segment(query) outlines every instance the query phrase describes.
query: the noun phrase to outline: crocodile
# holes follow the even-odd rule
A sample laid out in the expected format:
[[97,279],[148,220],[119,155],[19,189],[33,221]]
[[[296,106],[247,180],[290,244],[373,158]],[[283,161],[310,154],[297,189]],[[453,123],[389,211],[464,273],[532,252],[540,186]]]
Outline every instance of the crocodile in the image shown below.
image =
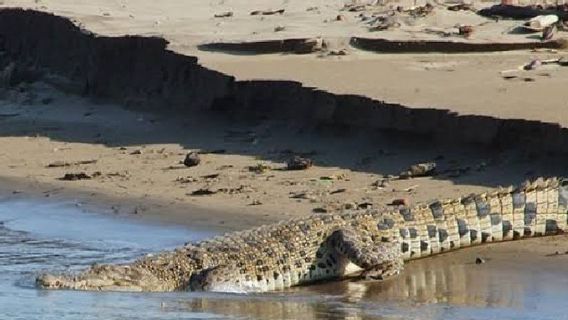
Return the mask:
[[568,217],[568,180],[553,178],[539,178],[516,187],[500,188],[480,194],[474,194],[450,200],[437,201],[413,206],[401,206],[388,210],[367,210],[329,214],[315,214],[249,230],[229,233],[196,243],[189,243],[174,250],[145,256],[130,264],[118,265],[94,265],[79,274],[40,274],[35,281],[40,288],[52,289],[131,291],[172,291],[267,292],[315,282],[351,278],[374,280],[385,280],[401,273],[405,262],[480,244],[560,234],[566,230]]

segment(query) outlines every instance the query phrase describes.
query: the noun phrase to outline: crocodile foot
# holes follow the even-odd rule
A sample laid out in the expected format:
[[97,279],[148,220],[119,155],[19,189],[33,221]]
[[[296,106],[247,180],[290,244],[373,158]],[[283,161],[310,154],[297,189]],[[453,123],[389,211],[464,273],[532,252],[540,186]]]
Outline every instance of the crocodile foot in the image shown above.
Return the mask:
[[394,276],[399,275],[402,270],[403,266],[401,260],[397,260],[393,261],[390,261],[373,266],[361,272],[361,278],[365,280],[385,280]]
[[[329,240],[332,247],[340,254],[347,258],[348,261],[352,263],[360,269],[360,277],[367,280],[382,280],[399,274],[403,269],[404,264],[399,244],[395,242],[390,242],[374,241],[369,237],[363,236],[350,228],[343,228],[336,231],[331,235]],[[343,275],[349,275],[350,271],[346,268]]]

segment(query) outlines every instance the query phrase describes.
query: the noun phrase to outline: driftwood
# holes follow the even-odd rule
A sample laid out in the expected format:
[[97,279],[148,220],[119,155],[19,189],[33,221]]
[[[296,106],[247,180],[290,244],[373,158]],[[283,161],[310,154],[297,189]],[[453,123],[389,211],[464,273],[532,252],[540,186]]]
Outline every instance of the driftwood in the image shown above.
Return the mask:
[[568,20],[568,7],[562,6],[550,6],[546,7],[538,6],[525,6],[503,5],[494,5],[494,6],[477,11],[478,14],[483,16],[490,17],[497,16],[515,19],[529,19],[541,15],[557,15],[560,20]]
[[285,11],[285,9],[280,9],[276,10],[256,10],[251,12],[250,15],[268,15],[283,14]]

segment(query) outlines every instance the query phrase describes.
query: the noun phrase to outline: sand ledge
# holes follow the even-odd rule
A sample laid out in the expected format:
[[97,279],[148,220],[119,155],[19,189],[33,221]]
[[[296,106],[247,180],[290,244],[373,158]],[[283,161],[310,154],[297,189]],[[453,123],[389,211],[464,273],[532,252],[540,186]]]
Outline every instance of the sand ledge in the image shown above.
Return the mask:
[[568,129],[557,124],[519,119],[501,119],[489,116],[461,115],[442,109],[416,109],[397,104],[374,100],[363,96],[335,94],[307,87],[298,82],[272,80],[236,81],[233,77],[205,68],[198,64],[196,58],[180,54],[167,50],[165,39],[134,36],[112,38],[93,35],[78,28],[68,19],[37,11],[16,9],[5,9],[0,12],[0,24],[4,50],[8,53],[2,64],[6,66],[13,61],[17,62],[16,69],[25,74],[48,72],[57,75],[56,79],[67,79],[54,84],[76,93],[117,102],[139,110],[156,108],[181,114],[207,110],[227,116],[251,119],[276,119],[334,126],[406,132],[432,138],[434,142],[473,143],[489,146],[514,146],[557,153],[568,153]]

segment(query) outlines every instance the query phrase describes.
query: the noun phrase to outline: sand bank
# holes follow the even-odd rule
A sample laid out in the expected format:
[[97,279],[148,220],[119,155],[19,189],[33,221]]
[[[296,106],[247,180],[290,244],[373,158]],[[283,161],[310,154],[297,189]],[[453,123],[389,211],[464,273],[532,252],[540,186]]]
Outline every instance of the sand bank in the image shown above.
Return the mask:
[[[281,80],[237,80],[233,77],[200,65],[196,57],[184,55],[167,49],[165,39],[134,36],[112,38],[95,35],[79,28],[66,19],[34,11],[4,10],[1,19],[6,56],[4,60],[4,78],[11,82],[42,76],[50,83],[65,91],[117,102],[141,110],[156,109],[161,112],[172,112],[181,115],[211,111],[225,116],[252,120],[273,119],[335,127],[410,133],[431,139],[435,143],[472,143],[503,148],[514,147],[557,153],[567,153],[568,130],[557,120],[564,113],[553,110],[554,117],[544,123],[529,116],[518,119],[500,114],[507,109],[485,107],[486,111],[461,114],[448,109],[420,108],[371,98],[364,94],[336,93],[307,86],[297,81]],[[427,91],[427,96],[449,96],[464,101],[464,96],[449,93],[442,87],[443,92]],[[356,91],[358,84],[374,87],[374,80],[365,78],[343,89]],[[548,114],[546,108],[536,104],[526,108],[534,115]],[[532,77],[506,76],[513,83],[534,82]],[[472,96],[493,100],[496,95],[472,92]],[[453,76],[446,76],[445,82],[461,85]],[[240,70],[258,70],[254,67],[248,69],[245,62],[239,61]],[[518,87],[519,97],[523,99],[524,87]],[[427,76],[420,83],[431,83]],[[336,80],[330,82],[334,85],[344,83]],[[549,73],[539,73],[539,76],[548,77]],[[561,99],[561,94],[548,100]],[[70,40],[55,42],[50,39]],[[314,70],[311,65],[304,70]],[[400,79],[414,78],[408,75]],[[511,100],[507,94],[503,100]],[[289,66],[288,62],[277,64]],[[16,66],[10,66],[15,60]],[[555,88],[551,83],[548,87]]]
[[[508,82],[523,108],[493,108],[491,103],[475,104],[476,99],[490,99],[482,90],[459,97],[471,88],[470,75],[483,88],[495,88],[487,78],[496,65],[504,67],[526,61],[527,54],[451,56],[466,63],[445,63],[442,56],[430,56],[416,63],[416,56],[382,56],[379,60],[362,53],[359,61],[350,57],[340,60],[280,56],[228,57],[212,53],[200,57],[209,68],[199,65],[197,58],[167,50],[164,39],[139,37],[117,38],[96,37],[75,27],[67,20],[33,12],[26,15],[18,36],[9,28],[2,28],[8,59],[2,62],[5,71],[13,61],[19,69],[6,75],[0,108],[0,143],[5,151],[0,154],[0,176],[6,197],[49,197],[76,198],[79,204],[101,206],[105,211],[181,224],[234,230],[316,212],[330,212],[371,207],[383,209],[393,200],[406,198],[411,203],[478,192],[539,176],[566,175],[565,158],[541,150],[563,152],[565,133],[562,114],[529,108],[532,95],[551,88],[551,106],[557,107],[561,85],[556,76],[532,75],[552,80],[536,91],[530,91],[526,81]],[[513,260],[564,252],[564,236],[501,246],[517,253]],[[476,108],[459,115],[435,108],[418,111],[412,106],[383,102],[378,87],[421,103],[464,103]],[[401,180],[391,178],[414,163],[436,160],[440,174],[430,177]],[[305,171],[284,171],[286,161],[296,154],[314,159],[315,166]],[[471,259],[475,255],[500,258],[503,253],[490,247],[468,250],[466,256],[447,255],[448,259]],[[340,81],[342,74],[365,76],[374,73],[354,72],[353,66],[367,71],[376,66],[386,76]],[[189,169],[180,163],[189,151],[199,152],[203,162]],[[422,97],[413,97],[398,88],[411,88],[415,84],[431,86]],[[290,65],[303,67],[293,77],[301,82],[257,79],[288,79]],[[60,179],[67,174],[84,173],[87,179],[70,181]],[[22,23],[20,12],[0,23]],[[547,123],[508,119],[515,117],[550,121]],[[499,105],[513,99],[507,94],[497,100]],[[195,195],[197,190],[210,190],[210,195]],[[566,72],[561,68],[549,71],[555,75]],[[210,69],[215,64],[228,75]],[[330,92],[315,90],[309,87],[324,87]],[[315,112],[305,106],[323,107]],[[449,74],[461,75],[462,83]]]
[[[0,23],[4,42],[2,128],[5,166],[0,176],[12,179],[24,178],[39,183],[122,198],[145,199],[178,205],[188,204],[217,211],[250,214],[256,224],[317,211],[331,212],[356,208],[383,208],[395,199],[406,198],[412,203],[440,198],[448,198],[519,182],[535,176],[564,175],[563,156],[550,156],[540,151],[564,152],[566,132],[559,124],[475,115],[464,116],[437,109],[420,109],[374,100],[362,95],[337,94],[313,89],[296,82],[275,80],[242,80],[201,66],[196,58],[167,50],[165,40],[158,38],[97,36],[79,28],[67,19],[35,11],[7,10],[0,12]],[[440,174],[434,177],[406,180],[391,179],[410,165],[426,161],[437,161]],[[284,171],[286,161],[296,154],[315,160],[315,167],[305,171]],[[200,151],[203,163],[193,168],[185,168],[180,162],[188,151]],[[290,63],[306,63],[297,57],[276,63],[285,57],[264,57],[256,65],[286,66]],[[260,70],[247,67],[246,57],[222,64],[235,67],[235,74]],[[61,181],[66,173],[85,173],[90,179],[78,181]],[[129,208],[138,215],[148,210],[160,216],[168,209]],[[372,85],[373,81],[359,81],[343,88],[356,89],[358,82]],[[197,196],[198,190],[208,190],[212,195]],[[215,218],[210,223],[225,224],[225,219]],[[328,81],[329,84],[346,84],[341,81]],[[297,75],[308,75],[299,69]]]

